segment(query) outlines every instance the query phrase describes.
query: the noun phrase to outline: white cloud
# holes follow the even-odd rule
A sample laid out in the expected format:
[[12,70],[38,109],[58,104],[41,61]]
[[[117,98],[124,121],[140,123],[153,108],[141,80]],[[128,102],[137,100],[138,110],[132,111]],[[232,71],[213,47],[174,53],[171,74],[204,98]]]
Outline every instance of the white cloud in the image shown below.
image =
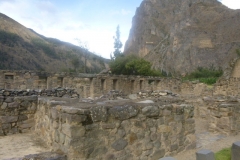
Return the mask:
[[238,0],[221,0],[221,3],[227,6],[232,9],[240,9],[240,1]]
[[134,12],[124,9],[120,9],[122,10],[115,11],[111,11],[111,14],[114,15],[120,15],[125,16],[130,14]]
[[[113,18],[117,14],[118,19],[113,22],[108,22],[103,16],[103,19],[107,21],[102,22],[102,19],[97,19],[93,22],[83,20],[82,17],[88,17],[85,13],[80,14],[79,11],[84,6],[79,4],[79,6],[74,9],[65,7],[60,8],[59,4],[53,2],[61,3],[57,1],[47,0],[0,0],[0,12],[3,13],[17,21],[25,26],[34,30],[38,33],[43,35],[47,37],[51,37],[55,38],[78,45],[76,38],[81,40],[83,42],[87,42],[89,50],[97,53],[106,58],[109,58],[110,53],[113,51],[113,37],[115,33],[117,24],[120,24],[121,40],[124,44],[127,39],[131,24],[131,17],[135,11],[123,9],[120,9],[116,11],[109,11]],[[234,0],[222,0],[222,3],[233,9],[240,8],[240,1]],[[101,23],[95,22],[97,21]],[[90,12],[93,13],[94,11]]]

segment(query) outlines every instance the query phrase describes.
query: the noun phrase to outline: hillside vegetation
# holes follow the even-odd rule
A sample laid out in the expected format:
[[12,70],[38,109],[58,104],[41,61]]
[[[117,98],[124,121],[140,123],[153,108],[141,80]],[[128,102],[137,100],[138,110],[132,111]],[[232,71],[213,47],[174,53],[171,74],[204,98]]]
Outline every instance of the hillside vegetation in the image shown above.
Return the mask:
[[[0,69],[9,70],[42,70],[50,72],[53,71],[65,71],[67,72],[72,71],[92,73],[97,73],[105,68],[107,60],[90,52],[86,48],[82,48],[56,39],[51,38],[47,38],[43,36],[38,34],[32,30],[25,27],[5,15],[0,13]],[[73,65],[73,61],[77,61],[79,63],[77,65]]]

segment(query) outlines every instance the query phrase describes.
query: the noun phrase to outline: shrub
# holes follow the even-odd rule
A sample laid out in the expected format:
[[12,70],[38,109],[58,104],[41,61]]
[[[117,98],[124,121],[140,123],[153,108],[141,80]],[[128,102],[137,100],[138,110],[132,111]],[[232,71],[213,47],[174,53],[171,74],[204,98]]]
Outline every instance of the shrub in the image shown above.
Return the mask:
[[118,74],[131,75],[135,75],[152,76],[159,76],[161,75],[160,72],[151,69],[151,63],[143,59],[137,57],[133,55],[126,55],[128,56],[122,55],[120,55],[110,62],[110,67],[113,74]]
[[223,72],[221,69],[216,70],[214,67],[208,68],[198,67],[196,70],[185,77],[184,80],[198,80],[203,83],[210,85],[216,83],[217,79],[222,76]]

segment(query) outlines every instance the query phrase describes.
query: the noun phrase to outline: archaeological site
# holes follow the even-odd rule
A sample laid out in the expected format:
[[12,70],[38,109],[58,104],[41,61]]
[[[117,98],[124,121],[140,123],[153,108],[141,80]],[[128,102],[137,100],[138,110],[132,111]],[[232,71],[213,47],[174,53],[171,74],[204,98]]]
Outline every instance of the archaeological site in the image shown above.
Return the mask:
[[[240,16],[240,9],[230,9],[217,0],[143,0],[137,9],[132,20],[132,27],[125,45],[124,52],[117,55],[111,56],[111,60],[102,58],[86,49],[51,38],[45,37],[23,26],[0,12],[0,160],[214,160],[214,154],[222,149],[231,148],[232,160],[240,160]],[[115,45],[120,44],[115,51],[119,51],[122,45],[119,39],[115,37]],[[200,78],[208,79],[215,78],[210,85]],[[198,75],[192,79],[186,79],[194,73]],[[199,76],[201,71],[209,75],[203,75]],[[116,34],[120,35],[119,25]],[[119,63],[113,68],[113,63]],[[212,77],[216,71],[216,77]],[[130,59],[132,55],[135,59]]]
[[[27,71],[0,71],[0,101],[1,105],[0,112],[0,135],[5,137],[17,134],[33,133],[40,137],[49,148],[51,152],[43,154],[52,156],[56,159],[104,159],[108,160],[115,159],[146,159],[157,160],[165,156],[174,156],[180,152],[200,148],[201,138],[196,136],[202,131],[196,132],[197,123],[196,119],[206,126],[205,132],[218,133],[223,139],[227,136],[233,136],[238,134],[240,130],[240,103],[238,97],[240,90],[240,78],[232,78],[219,80],[212,88],[202,83],[192,82],[183,82],[179,79],[173,78],[167,78],[151,77],[98,74],[83,74],[51,73]],[[42,156],[41,154],[34,154],[32,155],[26,155],[25,158]]]

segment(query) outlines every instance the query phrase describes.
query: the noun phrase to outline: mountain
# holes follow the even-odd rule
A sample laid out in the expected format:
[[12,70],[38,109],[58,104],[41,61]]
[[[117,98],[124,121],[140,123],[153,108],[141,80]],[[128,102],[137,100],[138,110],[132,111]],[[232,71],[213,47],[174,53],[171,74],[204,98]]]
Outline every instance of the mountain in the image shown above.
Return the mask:
[[124,54],[136,54],[153,63],[153,67],[155,68],[174,75],[184,75],[193,71],[199,67],[220,69],[223,69],[225,73],[229,75],[233,66],[238,56],[236,53],[236,49],[240,48],[240,10],[231,10],[216,0],[143,0],[141,4],[137,9],[132,21],[132,27],[130,31],[129,37],[125,45]]
[[86,66],[86,72],[97,73],[105,68],[107,60],[90,52],[86,49],[55,39],[51,38],[47,38],[35,32],[31,29],[29,29],[3,14],[0,13],[0,69],[17,70],[43,70],[48,72],[65,71],[74,71],[72,70],[85,71],[84,67]]

